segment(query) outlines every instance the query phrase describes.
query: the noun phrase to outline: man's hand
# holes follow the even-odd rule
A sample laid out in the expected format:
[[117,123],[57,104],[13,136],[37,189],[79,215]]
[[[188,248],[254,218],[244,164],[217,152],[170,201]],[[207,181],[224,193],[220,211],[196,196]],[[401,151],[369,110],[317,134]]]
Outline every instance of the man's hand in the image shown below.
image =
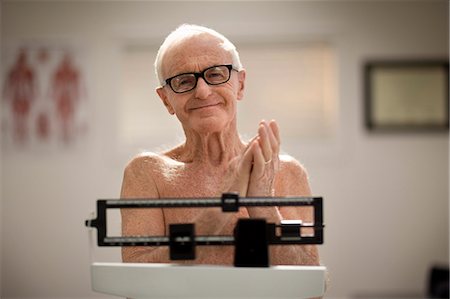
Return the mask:
[[280,161],[279,160],[280,137],[277,123],[273,120],[268,123],[263,120],[259,125],[257,138],[253,140],[251,145],[252,161],[253,163],[250,175],[247,193],[247,196],[251,197],[262,196],[273,196],[274,184],[275,176],[278,170]]
[[247,146],[241,154],[230,161],[228,177],[224,181],[224,191],[229,191],[238,192],[241,197],[258,196],[273,196],[274,183],[275,175],[279,167],[279,159],[280,137],[277,123],[273,120],[268,123],[264,120],[260,122],[258,129],[258,134],[250,140]]
[[253,160],[252,148],[253,144],[258,136],[255,136],[248,144],[247,146],[241,154],[231,160],[228,167],[228,171],[227,175],[224,179],[224,184],[223,188],[222,188],[224,192],[238,192],[241,197],[246,197],[249,183],[250,175],[252,167],[252,158]]

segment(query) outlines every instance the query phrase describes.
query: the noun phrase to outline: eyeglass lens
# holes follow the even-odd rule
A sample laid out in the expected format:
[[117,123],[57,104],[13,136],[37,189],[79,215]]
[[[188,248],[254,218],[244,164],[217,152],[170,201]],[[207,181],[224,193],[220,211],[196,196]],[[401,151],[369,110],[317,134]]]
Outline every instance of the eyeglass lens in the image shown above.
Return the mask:
[[193,73],[187,74],[182,74],[171,79],[170,84],[171,88],[176,92],[185,92],[194,89],[197,83],[198,77],[202,77],[208,84],[212,85],[216,85],[224,83],[228,81],[230,77],[230,69],[226,66],[214,66],[203,71],[201,74],[197,75]]

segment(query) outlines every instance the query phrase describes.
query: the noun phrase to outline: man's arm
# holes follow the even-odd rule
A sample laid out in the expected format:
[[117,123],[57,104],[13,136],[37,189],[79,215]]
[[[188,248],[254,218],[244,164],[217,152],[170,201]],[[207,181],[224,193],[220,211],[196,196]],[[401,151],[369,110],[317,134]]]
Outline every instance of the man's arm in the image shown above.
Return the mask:
[[[156,185],[152,176],[152,165],[155,163],[154,158],[145,157],[135,157],[125,168],[121,192],[121,199],[125,200],[129,199],[150,198],[159,198],[159,194]],[[121,209],[122,223],[122,236],[140,236],[165,235],[165,226],[164,217],[162,209],[156,208],[143,208],[139,209]],[[162,263],[169,262],[168,257],[168,249],[165,247],[142,247],[122,247],[122,260],[125,262],[158,262]]]
[[[262,121],[258,130],[258,138],[253,142],[252,151],[252,157],[253,165],[250,175],[247,196],[252,197],[277,196],[275,197],[294,196],[310,196],[311,193],[307,176],[305,171],[298,161],[288,156],[279,156],[280,140],[280,135],[278,127],[275,121],[272,121],[268,124]],[[272,264],[319,265],[319,259],[317,247],[313,245],[300,245],[288,246],[284,245],[282,246],[271,246],[271,251],[270,255]],[[268,207],[262,208],[260,207],[256,208],[248,208],[249,215],[253,218],[264,218],[269,222],[278,223],[282,220],[292,219],[307,222],[312,222],[313,217],[311,208],[305,207],[300,208],[296,207]]]
[[[277,174],[274,185],[274,192],[273,196],[277,197],[296,196],[311,196],[311,193],[306,172],[300,164],[292,158],[284,155],[280,162],[280,168]],[[270,260],[272,265],[319,265],[319,257],[318,250],[316,245],[270,245]],[[251,218],[264,218],[271,223],[279,223],[283,220],[302,220],[303,223],[313,221],[313,212],[311,207],[268,207],[264,208],[256,208],[248,209]],[[309,232],[303,229],[302,233]]]
[[[280,169],[280,174],[277,178],[275,185],[275,197],[298,196],[311,196],[311,192],[308,179],[307,173],[298,161],[288,156],[284,156]],[[318,249],[316,245],[295,245],[293,246],[274,246],[273,254],[271,256],[273,264],[320,265]],[[313,207],[279,207],[282,220],[302,220],[303,223],[313,222]],[[309,231],[303,228],[302,233],[309,233]]]

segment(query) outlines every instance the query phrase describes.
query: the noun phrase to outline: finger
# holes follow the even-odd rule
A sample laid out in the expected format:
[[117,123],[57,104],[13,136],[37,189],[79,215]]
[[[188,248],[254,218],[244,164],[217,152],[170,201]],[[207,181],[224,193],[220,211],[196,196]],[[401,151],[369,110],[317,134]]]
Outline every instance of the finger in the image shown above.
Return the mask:
[[[269,138],[272,151],[272,156],[277,156],[279,152],[279,140],[276,135],[275,133],[279,134],[278,129],[278,128],[275,121],[272,120],[270,124],[269,122],[269,125],[266,124],[267,132]],[[273,127],[274,127],[277,132],[274,132]],[[272,121],[273,122],[275,123],[272,124]]]
[[265,159],[265,161],[269,161],[272,157],[272,147],[268,130],[267,124],[264,122],[262,122],[259,127],[258,129],[258,133],[259,137],[258,139],[262,153]]
[[245,151],[242,155],[237,156],[231,160],[229,166],[233,171],[234,175],[233,182],[227,191],[239,192],[240,196],[246,197],[252,168],[253,159],[252,146],[257,142],[253,141],[247,146],[249,150]]
[[256,178],[261,178],[264,174],[266,161],[261,148],[258,143],[256,146],[252,147],[253,158],[253,162],[252,175],[256,175]]
[[253,147],[258,144],[258,142],[257,138],[253,138],[249,143],[244,151],[244,152],[241,157],[239,167],[239,172],[242,173],[250,173],[252,167],[253,159]]
[[271,130],[276,138],[278,142],[279,145],[281,143],[280,136],[279,128],[277,122],[275,120],[271,120],[269,124],[269,126],[271,129]]
[[258,138],[259,136],[258,134],[254,136],[248,141],[246,148],[246,150],[250,147],[251,147],[252,142]]

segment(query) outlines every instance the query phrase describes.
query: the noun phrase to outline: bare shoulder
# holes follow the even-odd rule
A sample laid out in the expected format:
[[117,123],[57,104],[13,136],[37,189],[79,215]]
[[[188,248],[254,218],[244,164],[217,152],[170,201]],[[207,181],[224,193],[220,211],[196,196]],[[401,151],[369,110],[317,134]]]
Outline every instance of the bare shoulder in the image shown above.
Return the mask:
[[298,160],[291,156],[286,154],[284,154],[279,156],[280,160],[280,171],[282,175],[286,175],[287,177],[296,178],[303,177],[303,176],[307,177],[307,173],[305,168]]
[[151,175],[152,172],[164,164],[163,156],[159,154],[151,152],[146,152],[138,155],[132,158],[128,163],[125,168],[125,173],[129,175],[139,176],[146,175]]
[[121,194],[121,198],[154,197],[159,197],[159,192],[158,192],[156,175],[164,166],[164,157],[158,154],[150,152],[146,152],[138,155],[131,159],[125,167],[123,180]]
[[276,189],[276,193],[279,193],[280,196],[307,196],[311,193],[309,184],[308,175],[306,170],[304,166],[296,159],[289,155],[280,155],[280,164],[279,171],[277,176]]

